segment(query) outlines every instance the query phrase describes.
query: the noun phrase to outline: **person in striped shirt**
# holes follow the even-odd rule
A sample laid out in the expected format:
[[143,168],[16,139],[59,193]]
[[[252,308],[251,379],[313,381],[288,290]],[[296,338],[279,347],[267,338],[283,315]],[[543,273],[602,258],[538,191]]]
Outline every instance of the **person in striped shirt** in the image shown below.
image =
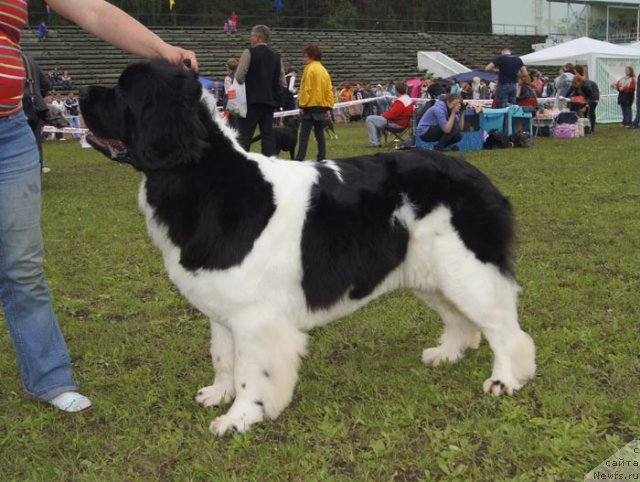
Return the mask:
[[[32,398],[49,403],[66,412],[77,412],[91,407],[91,400],[77,392],[79,386],[72,378],[70,357],[53,310],[43,268],[44,250],[40,226],[41,204],[39,157],[35,139],[22,110],[22,102],[25,74],[20,48],[20,35],[27,23],[27,0],[1,0],[0,5],[0,296],[5,316],[17,355],[19,371],[26,391]],[[197,69],[197,59],[193,52],[168,44],[123,11],[103,0],[47,0],[48,5],[55,11],[101,39],[133,54],[145,57],[161,57],[179,65],[188,59],[192,68]]]

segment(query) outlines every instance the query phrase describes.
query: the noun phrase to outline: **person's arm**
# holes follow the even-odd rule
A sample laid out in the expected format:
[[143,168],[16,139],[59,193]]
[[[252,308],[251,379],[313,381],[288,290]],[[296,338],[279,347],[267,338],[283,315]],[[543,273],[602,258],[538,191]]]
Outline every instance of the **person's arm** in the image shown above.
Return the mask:
[[382,112],[382,116],[388,120],[393,121],[398,118],[402,116],[402,113],[404,109],[404,104],[398,100],[397,100],[392,103],[390,110],[383,113]]
[[[458,103],[452,108],[448,118],[444,126],[441,126],[443,132],[446,133],[450,133],[453,129],[456,115],[460,110],[461,105]],[[465,122],[462,119],[461,122]]]
[[249,68],[251,60],[251,54],[249,49],[245,49],[242,53],[239,59],[238,68],[236,69],[235,78],[239,84],[243,84],[245,82],[246,78]]
[[485,68],[485,71],[489,71],[492,72],[495,70],[495,66],[493,62],[491,62],[487,64]]
[[[334,100],[332,80],[329,74],[327,73],[328,80],[326,84],[324,97],[327,105],[328,103],[328,107],[332,110],[334,106]],[[330,118],[330,111],[328,111],[327,114]]]
[[311,94],[311,87],[313,80],[313,72],[306,66],[300,82],[298,93],[298,102],[300,109],[304,109],[308,105]]
[[[287,87],[288,91],[292,94],[296,94],[298,92],[297,91],[295,87],[296,75],[291,75],[289,79]],[[286,80],[286,75],[285,78]]]
[[286,78],[284,66],[284,65],[281,59],[280,66],[280,74],[279,79],[280,85],[283,89],[287,89],[288,88]]
[[48,5],[59,14],[101,39],[130,53],[148,58],[157,57],[162,57],[175,64],[182,64],[184,60],[189,60],[193,69],[197,70],[198,66],[196,57],[193,52],[168,44],[136,20],[117,7],[103,0],[47,0]]

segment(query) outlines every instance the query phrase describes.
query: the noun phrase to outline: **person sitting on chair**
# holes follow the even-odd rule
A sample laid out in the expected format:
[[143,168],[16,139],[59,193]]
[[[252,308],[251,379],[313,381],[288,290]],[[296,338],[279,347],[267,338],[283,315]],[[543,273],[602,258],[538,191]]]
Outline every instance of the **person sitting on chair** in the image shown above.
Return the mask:
[[409,127],[413,113],[414,104],[410,97],[406,94],[407,90],[407,85],[403,82],[398,82],[395,86],[397,99],[392,104],[390,110],[379,115],[372,115],[367,117],[366,122],[368,133],[370,146],[375,147],[380,147],[380,132],[388,127],[394,128],[405,129]]
[[[442,100],[438,100],[422,117],[417,127],[417,134],[421,140],[428,143],[437,142],[433,150],[442,150],[458,142],[462,139],[462,131],[464,127],[464,115],[460,112],[464,109],[460,94],[449,94]],[[453,146],[451,150],[459,150],[457,146]]]

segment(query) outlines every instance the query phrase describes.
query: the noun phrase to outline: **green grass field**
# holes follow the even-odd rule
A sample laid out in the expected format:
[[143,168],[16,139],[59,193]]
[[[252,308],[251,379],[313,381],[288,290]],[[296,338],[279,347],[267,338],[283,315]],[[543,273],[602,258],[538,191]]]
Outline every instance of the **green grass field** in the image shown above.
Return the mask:
[[[7,330],[0,330],[0,478],[4,481],[281,481],[425,481],[578,480],[628,442],[640,436],[640,345],[638,327],[640,302],[640,132],[602,125],[597,135],[577,140],[537,139],[534,148],[466,153],[465,158],[483,170],[513,202],[518,227],[517,274],[523,288],[519,308],[521,324],[537,342],[538,376],[512,398],[496,398],[482,394],[481,384],[491,371],[491,352],[486,343],[456,364],[425,368],[420,359],[423,348],[434,346],[441,331],[440,320],[407,291],[387,295],[349,317],[312,332],[293,402],[276,421],[263,423],[247,434],[217,438],[208,432],[209,422],[224,410],[202,408],[192,400],[198,388],[212,383],[208,321],[179,296],[164,273],[159,252],[149,241],[135,200],[141,175],[73,142],[48,142],[44,148],[51,173],[44,175],[43,188],[46,270],[56,311],[73,358],[75,375],[95,404],[90,412],[68,416],[24,396]],[[337,126],[339,141],[327,141],[330,158],[369,153],[364,126]],[[316,158],[313,141],[307,156]]]

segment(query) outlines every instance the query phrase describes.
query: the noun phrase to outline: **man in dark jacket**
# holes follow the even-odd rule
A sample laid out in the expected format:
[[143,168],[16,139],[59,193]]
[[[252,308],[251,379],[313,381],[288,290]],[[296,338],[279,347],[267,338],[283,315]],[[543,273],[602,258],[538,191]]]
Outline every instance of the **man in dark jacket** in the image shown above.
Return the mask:
[[50,169],[45,165],[43,156],[42,145],[42,132],[45,122],[45,116],[48,111],[48,107],[44,99],[50,89],[50,84],[47,77],[33,58],[23,53],[23,60],[25,64],[26,77],[22,102],[24,112],[27,117],[28,123],[34,134],[39,154],[40,161],[40,165],[42,172],[49,172]]
[[255,25],[251,32],[251,48],[245,50],[241,55],[235,78],[241,84],[246,83],[247,111],[246,117],[238,119],[240,132],[239,143],[245,150],[249,150],[254,131],[258,125],[261,133],[261,150],[264,155],[271,156],[277,154],[275,144],[273,130],[273,116],[274,108],[282,105],[282,90],[287,87],[282,63],[280,55],[272,50],[267,46],[270,36],[270,31],[266,25]]

